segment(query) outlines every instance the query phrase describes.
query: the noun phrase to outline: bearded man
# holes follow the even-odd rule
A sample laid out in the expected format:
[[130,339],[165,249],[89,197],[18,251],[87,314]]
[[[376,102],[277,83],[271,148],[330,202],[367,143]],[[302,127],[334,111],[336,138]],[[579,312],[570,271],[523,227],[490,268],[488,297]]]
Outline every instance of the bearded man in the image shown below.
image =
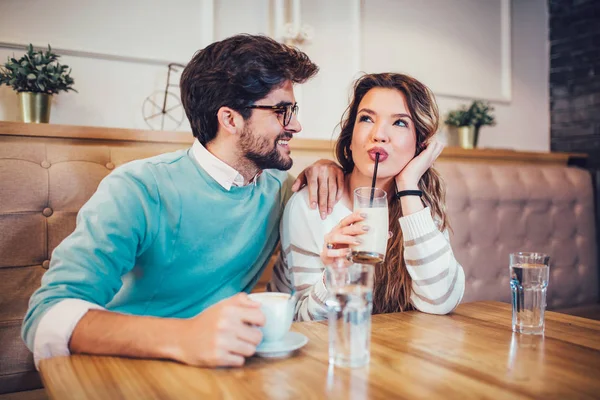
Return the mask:
[[294,184],[287,172],[292,165],[288,143],[301,129],[292,85],[304,82],[316,74],[319,68],[302,52],[263,36],[239,35],[212,44],[196,53],[183,72],[180,85],[182,100],[195,140],[191,148],[125,164],[106,177],[91,198],[80,210],[75,231],[53,251],[49,270],[42,279],[42,286],[32,296],[22,329],[23,338],[34,355],[36,365],[44,358],[75,353],[170,359],[197,366],[240,366],[262,340],[259,328],[266,321],[258,305],[247,297],[267,264],[279,239],[279,222],[292,189],[298,190],[303,183],[309,183],[312,207],[319,205],[323,219],[341,196],[343,174],[332,162],[319,162],[305,170]]

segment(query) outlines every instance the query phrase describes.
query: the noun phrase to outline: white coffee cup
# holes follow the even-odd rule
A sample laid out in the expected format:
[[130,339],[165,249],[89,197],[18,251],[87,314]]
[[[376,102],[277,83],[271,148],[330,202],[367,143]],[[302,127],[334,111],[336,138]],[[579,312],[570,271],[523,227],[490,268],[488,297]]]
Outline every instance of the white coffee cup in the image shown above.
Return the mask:
[[283,339],[290,329],[293,319],[294,305],[290,295],[285,293],[266,292],[264,293],[253,293],[248,296],[252,300],[261,303],[261,310],[265,316],[266,321],[264,326],[260,328],[263,334],[263,342],[274,342]]

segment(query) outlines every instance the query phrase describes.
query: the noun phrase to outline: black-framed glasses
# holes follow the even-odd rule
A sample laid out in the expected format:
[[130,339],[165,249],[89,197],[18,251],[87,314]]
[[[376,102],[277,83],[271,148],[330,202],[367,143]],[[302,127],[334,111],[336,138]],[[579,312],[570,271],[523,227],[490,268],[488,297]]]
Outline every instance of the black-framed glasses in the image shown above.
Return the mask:
[[297,115],[299,107],[297,103],[292,104],[284,105],[253,105],[245,107],[247,109],[260,109],[273,110],[277,115],[279,120],[283,127],[286,127],[291,121],[293,115]]

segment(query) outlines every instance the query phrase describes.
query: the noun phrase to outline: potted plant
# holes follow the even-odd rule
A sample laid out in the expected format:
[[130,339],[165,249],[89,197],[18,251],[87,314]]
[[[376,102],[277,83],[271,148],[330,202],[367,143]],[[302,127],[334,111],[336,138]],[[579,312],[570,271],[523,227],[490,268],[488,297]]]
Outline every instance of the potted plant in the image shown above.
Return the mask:
[[73,88],[74,80],[70,75],[71,71],[67,65],[61,65],[58,61],[59,56],[53,52],[49,44],[46,51],[42,50],[36,51],[30,43],[26,54],[18,60],[10,57],[5,65],[0,67],[0,85],[5,84],[13,88],[18,94],[22,121],[26,122],[45,123],[49,122],[51,102],[51,96],[62,91],[77,91]]
[[456,127],[460,146],[464,148],[474,148],[474,127],[471,122],[471,117],[468,109],[464,105],[458,110],[454,110],[449,112],[445,120],[445,124],[452,127]]
[[472,103],[469,109],[471,123],[474,127],[474,147],[476,147],[478,140],[479,136],[480,128],[485,125],[492,126],[496,123],[494,115],[492,113],[495,109],[487,102],[477,100]]
[[464,148],[471,149],[476,147],[478,142],[480,127],[486,125],[495,125],[495,118],[491,113],[494,109],[486,102],[477,100],[472,102],[469,108],[463,106],[458,110],[454,110],[449,112],[445,120],[445,125],[456,127],[460,146]]

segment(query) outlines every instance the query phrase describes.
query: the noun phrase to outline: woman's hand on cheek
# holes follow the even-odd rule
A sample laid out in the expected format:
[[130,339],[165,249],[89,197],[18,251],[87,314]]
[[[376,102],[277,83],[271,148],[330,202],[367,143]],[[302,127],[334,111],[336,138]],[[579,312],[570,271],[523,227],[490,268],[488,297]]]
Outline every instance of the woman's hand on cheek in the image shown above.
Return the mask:
[[441,153],[445,146],[436,140],[431,140],[423,151],[409,162],[395,178],[396,184],[398,190],[413,190],[418,189],[418,183],[425,172],[430,168]]

